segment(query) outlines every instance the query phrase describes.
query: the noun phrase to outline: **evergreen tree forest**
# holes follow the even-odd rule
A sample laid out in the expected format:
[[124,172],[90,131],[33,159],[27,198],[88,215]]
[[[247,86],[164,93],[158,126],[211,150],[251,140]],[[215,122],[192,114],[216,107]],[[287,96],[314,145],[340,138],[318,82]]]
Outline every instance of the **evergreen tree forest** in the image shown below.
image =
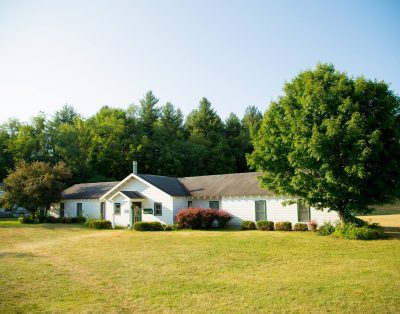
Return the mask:
[[224,122],[206,98],[201,99],[198,106],[185,118],[181,110],[169,102],[162,105],[152,91],[148,91],[138,103],[130,105],[126,110],[105,106],[92,116],[84,119],[73,107],[65,105],[51,116],[40,113],[27,122],[12,118],[0,126],[0,181],[2,181],[18,162],[44,161],[53,164],[63,162],[70,168],[72,175],[69,184],[84,182],[93,182],[119,180],[132,172],[132,161],[138,161],[139,173],[143,173],[178,177],[239,172],[249,171],[245,155],[253,150],[251,139],[257,131],[263,118],[261,112],[254,106],[247,107],[242,120],[232,112]]

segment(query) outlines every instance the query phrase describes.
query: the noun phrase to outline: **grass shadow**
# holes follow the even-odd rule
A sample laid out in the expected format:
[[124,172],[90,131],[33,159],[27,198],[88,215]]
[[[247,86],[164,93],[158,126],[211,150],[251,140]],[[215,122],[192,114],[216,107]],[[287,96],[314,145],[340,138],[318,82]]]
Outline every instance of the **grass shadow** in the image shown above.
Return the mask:
[[390,238],[395,238],[400,239],[400,227],[384,227],[385,234]]
[[38,257],[38,256],[33,254],[29,252],[25,253],[17,252],[0,252],[0,259],[5,258],[9,258],[7,257],[14,258],[27,258]]

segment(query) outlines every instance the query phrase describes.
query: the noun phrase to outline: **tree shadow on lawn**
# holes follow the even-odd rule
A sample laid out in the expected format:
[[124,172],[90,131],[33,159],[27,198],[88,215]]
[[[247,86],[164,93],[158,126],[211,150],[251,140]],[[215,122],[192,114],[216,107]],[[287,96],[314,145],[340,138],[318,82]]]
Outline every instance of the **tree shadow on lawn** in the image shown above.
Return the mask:
[[400,239],[400,227],[384,227],[385,234],[390,238],[393,238]]
[[37,225],[45,229],[89,229],[82,224],[71,224],[53,223],[42,223]]
[[0,259],[5,258],[27,258],[38,257],[38,256],[29,252],[25,253],[17,252],[0,252]]

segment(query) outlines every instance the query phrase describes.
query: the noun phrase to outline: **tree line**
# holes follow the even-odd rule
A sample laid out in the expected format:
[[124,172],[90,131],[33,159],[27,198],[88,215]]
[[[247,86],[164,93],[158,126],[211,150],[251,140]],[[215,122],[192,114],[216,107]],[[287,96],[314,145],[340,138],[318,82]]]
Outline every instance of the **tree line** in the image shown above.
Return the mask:
[[140,173],[182,177],[188,176],[240,172],[249,171],[245,156],[253,150],[251,139],[257,132],[262,120],[262,113],[254,106],[249,106],[241,120],[236,114],[232,113],[223,121],[206,98],[202,98],[198,106],[185,118],[181,110],[168,102],[160,107],[158,98],[150,90],[138,103],[130,105],[126,110],[105,106],[92,116],[84,119],[73,107],[66,105],[49,117],[42,113],[35,116],[27,123],[13,118],[0,126],[0,182],[20,162],[44,161],[53,164],[64,162],[69,168],[72,174],[69,184],[84,182],[119,180],[132,171],[132,160],[138,161]]

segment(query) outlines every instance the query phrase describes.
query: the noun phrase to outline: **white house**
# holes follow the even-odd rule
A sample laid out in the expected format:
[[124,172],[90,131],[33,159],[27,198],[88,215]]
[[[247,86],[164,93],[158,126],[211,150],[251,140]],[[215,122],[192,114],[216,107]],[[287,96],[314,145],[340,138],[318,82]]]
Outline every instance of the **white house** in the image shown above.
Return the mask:
[[262,173],[253,172],[189,177],[180,178],[132,173],[120,182],[106,182],[77,184],[63,191],[63,200],[60,204],[60,216],[70,217],[81,216],[106,219],[112,222],[113,226],[129,226],[138,221],[158,221],[164,224],[173,224],[178,211],[183,208],[193,207],[223,209],[233,215],[230,225],[239,225],[242,220],[256,221],[261,220],[300,222],[307,222],[312,219],[320,223],[327,221],[335,221],[339,219],[336,212],[320,211],[304,206],[298,201],[294,204],[285,206],[281,203],[294,198],[283,197],[266,190],[260,188],[258,178]]

